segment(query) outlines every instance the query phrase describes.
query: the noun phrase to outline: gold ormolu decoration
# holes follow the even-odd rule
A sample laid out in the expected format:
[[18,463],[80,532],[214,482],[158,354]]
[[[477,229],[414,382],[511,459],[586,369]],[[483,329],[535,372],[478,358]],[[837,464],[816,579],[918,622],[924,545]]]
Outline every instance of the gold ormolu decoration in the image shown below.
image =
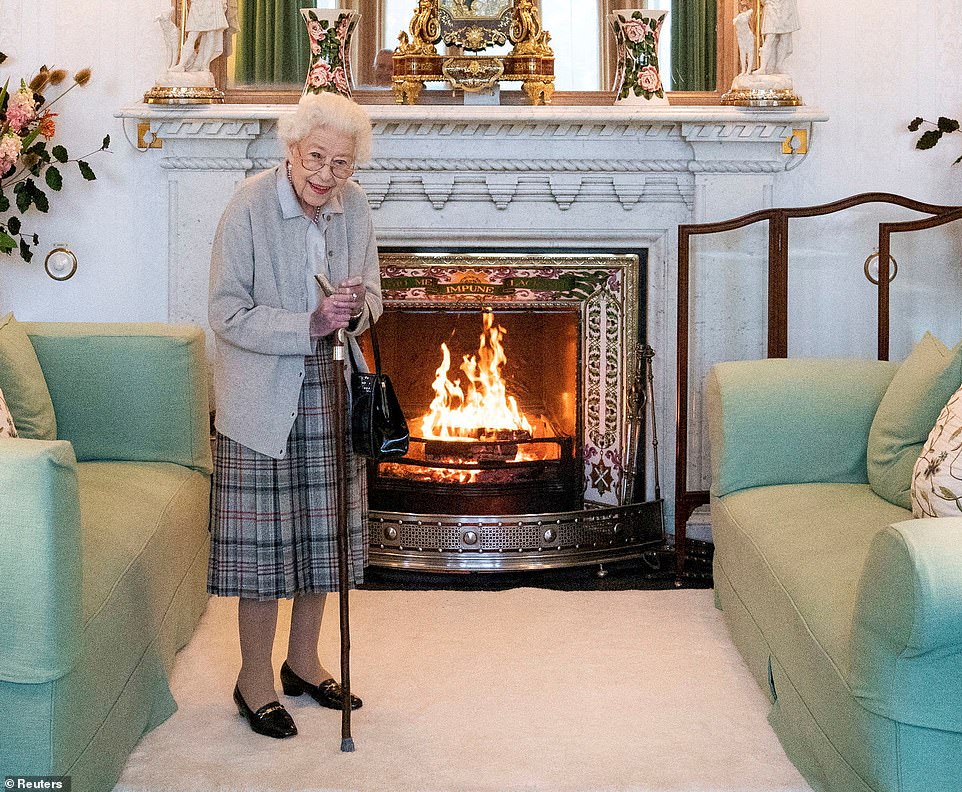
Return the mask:
[[[554,55],[549,45],[550,35],[542,29],[538,8],[534,0],[505,0],[504,10],[496,16],[473,16],[469,6],[458,0],[419,0],[410,25],[410,33],[399,33],[399,45],[394,54],[392,86],[396,103],[415,104],[426,82],[448,80],[456,87],[480,92],[491,88],[499,81],[519,81],[531,104],[549,104],[554,90]],[[476,52],[510,40],[515,47],[504,57],[476,56],[466,58],[460,55],[440,56],[435,46],[443,39],[446,45]],[[468,60],[478,62],[468,73]],[[499,77],[491,77],[500,67],[502,71]],[[448,60],[454,61],[446,68]]]
[[455,47],[476,52],[491,46],[503,46],[509,41],[509,32],[513,19],[512,0],[501,0],[502,4],[500,9],[488,9],[488,15],[483,16],[460,0],[439,0],[439,18],[443,43],[450,47]]
[[176,87],[156,85],[144,94],[144,103],[149,104],[181,105],[200,104],[217,104],[224,103],[224,93],[216,88],[189,86]]
[[440,25],[438,15],[437,0],[420,0],[410,24],[411,38],[403,30],[399,35],[399,46],[396,51],[395,58],[400,55],[411,56],[415,55],[426,56],[438,56],[435,45],[440,38]]
[[485,44],[486,36],[485,28],[475,25],[464,28],[461,32],[459,37],[452,37],[452,42],[445,42],[457,46],[461,46],[465,49],[475,51],[484,48]]
[[500,58],[452,57],[444,59],[442,70],[444,76],[455,88],[459,88],[469,92],[481,92],[493,88],[504,73],[504,61]]
[[733,88],[721,97],[720,102],[723,105],[749,107],[776,107],[799,106],[803,104],[801,98],[790,88],[785,89]]
[[553,52],[548,45],[550,34],[543,30],[538,9],[533,0],[516,0],[510,37],[515,46],[512,54],[518,56],[553,57]]

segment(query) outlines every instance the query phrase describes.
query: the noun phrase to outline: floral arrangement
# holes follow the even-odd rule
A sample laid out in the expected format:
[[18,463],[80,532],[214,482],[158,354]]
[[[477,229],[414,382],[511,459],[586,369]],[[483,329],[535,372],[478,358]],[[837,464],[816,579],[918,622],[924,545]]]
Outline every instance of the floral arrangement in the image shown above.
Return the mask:
[[311,60],[304,92],[318,93],[323,92],[337,92],[351,98],[351,90],[348,57],[345,50],[346,43],[357,22],[357,15],[349,12],[340,15],[337,24],[332,24],[326,19],[319,19],[317,14],[309,9],[304,9],[311,50]]
[[[91,76],[90,69],[82,69],[75,74],[70,85],[49,102],[42,92],[49,87],[62,85],[67,78],[66,70],[44,67],[28,82],[21,80],[18,89],[11,90],[9,77],[0,89],[0,253],[10,256],[15,250],[26,263],[33,258],[33,247],[40,243],[37,234],[25,232],[21,218],[32,206],[44,214],[49,211],[49,200],[39,180],[55,193],[63,188],[63,177],[58,166],[75,161],[84,180],[96,180],[96,175],[84,158],[71,159],[65,147],[58,145],[48,148],[56,133],[57,113],[51,112],[50,107],[73,89],[87,84]],[[108,136],[103,139],[101,147],[86,156],[108,149],[110,140]],[[0,65],[7,59],[0,53]]]
[[[941,139],[944,135],[960,131],[960,121],[941,116],[935,124],[917,116],[908,126],[908,131],[917,132],[923,124],[933,127],[922,134],[915,144],[917,149],[925,150],[933,148]],[[953,164],[962,163],[961,155]]]
[[[657,66],[657,52],[660,23],[646,17],[642,11],[634,11],[627,17],[613,12],[612,26],[619,45],[619,56],[618,71],[622,81],[616,80],[616,86],[620,84],[618,99],[625,99],[632,93],[636,96],[643,96],[647,99],[664,97],[664,89]],[[625,62],[625,58],[632,62]]]

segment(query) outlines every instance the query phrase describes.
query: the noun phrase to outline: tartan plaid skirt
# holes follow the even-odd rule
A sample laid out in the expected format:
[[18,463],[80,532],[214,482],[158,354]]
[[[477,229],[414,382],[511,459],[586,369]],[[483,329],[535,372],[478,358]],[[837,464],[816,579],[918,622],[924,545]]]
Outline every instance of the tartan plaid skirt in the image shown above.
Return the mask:
[[[334,369],[331,339],[321,338],[315,354],[305,358],[305,373],[297,415],[288,440],[286,457],[278,461],[217,433],[211,501],[211,548],[207,586],[209,594],[263,600],[294,597],[298,593],[334,592],[339,588],[335,506]],[[367,562],[367,493],[364,459],[352,453],[348,439],[348,523],[350,542],[349,578],[353,587],[363,582],[363,568]]]

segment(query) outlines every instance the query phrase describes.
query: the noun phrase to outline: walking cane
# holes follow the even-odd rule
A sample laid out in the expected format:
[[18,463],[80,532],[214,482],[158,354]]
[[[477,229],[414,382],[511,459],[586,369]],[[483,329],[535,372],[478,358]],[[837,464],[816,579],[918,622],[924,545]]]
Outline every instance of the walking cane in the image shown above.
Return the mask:
[[345,333],[343,329],[336,331],[333,349],[335,392],[335,445],[337,544],[339,565],[339,592],[342,704],[341,752],[355,752],[355,746],[351,733],[350,650],[349,605],[349,541],[347,513],[348,509],[346,440],[347,434],[347,403],[345,373]]

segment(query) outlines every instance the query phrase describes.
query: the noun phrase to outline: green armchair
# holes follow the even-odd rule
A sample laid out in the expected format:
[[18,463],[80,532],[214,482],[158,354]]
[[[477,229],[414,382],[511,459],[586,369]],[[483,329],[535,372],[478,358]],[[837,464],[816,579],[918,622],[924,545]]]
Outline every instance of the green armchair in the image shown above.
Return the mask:
[[175,653],[188,641],[205,606],[211,461],[204,335],[194,328],[157,325],[26,323],[26,328],[46,379],[57,417],[58,440],[0,439],[0,769],[3,775],[70,775],[75,790],[106,792],[115,785],[128,755],[142,735],[169,717],[176,708],[166,681]]

